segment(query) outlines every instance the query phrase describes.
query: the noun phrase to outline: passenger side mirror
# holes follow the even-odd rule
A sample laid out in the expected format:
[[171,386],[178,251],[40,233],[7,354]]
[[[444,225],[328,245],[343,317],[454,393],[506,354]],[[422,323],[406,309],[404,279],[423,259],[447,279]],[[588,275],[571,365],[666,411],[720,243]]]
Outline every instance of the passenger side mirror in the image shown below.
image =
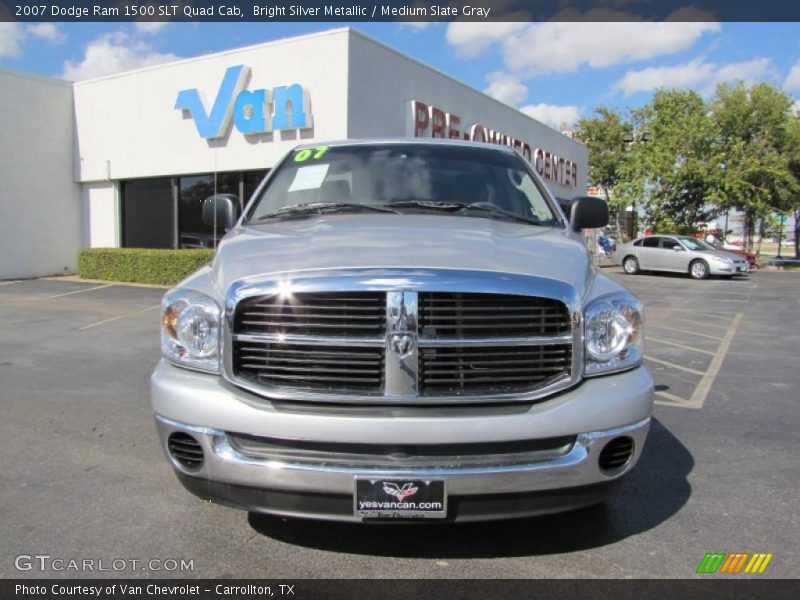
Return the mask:
[[204,224],[212,227],[216,226],[216,230],[226,231],[235,225],[240,213],[240,207],[238,197],[232,194],[220,194],[215,196],[210,196],[203,201],[202,212],[202,219]]
[[570,218],[570,224],[573,230],[578,232],[584,229],[591,229],[603,227],[607,225],[609,221],[609,217],[608,208],[606,202],[600,198],[588,196],[581,196],[573,199],[572,202]]

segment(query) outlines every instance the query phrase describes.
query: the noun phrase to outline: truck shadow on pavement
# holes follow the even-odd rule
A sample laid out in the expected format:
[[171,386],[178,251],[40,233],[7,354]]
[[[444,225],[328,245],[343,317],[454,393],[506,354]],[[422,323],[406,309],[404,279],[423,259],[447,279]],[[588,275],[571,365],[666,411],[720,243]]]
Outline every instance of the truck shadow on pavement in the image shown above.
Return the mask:
[[[250,526],[258,533],[289,544],[335,552],[406,558],[479,558],[542,555],[569,552],[604,546],[654,528],[679,511],[691,496],[691,488],[687,478],[694,465],[694,459],[687,448],[657,420],[653,419],[646,446],[639,463],[631,473],[617,496],[604,505],[554,515],[505,521],[465,524],[394,524],[385,526],[337,523],[324,523],[298,519],[285,519],[250,512],[248,519]],[[392,540],[387,544],[387,532]]]

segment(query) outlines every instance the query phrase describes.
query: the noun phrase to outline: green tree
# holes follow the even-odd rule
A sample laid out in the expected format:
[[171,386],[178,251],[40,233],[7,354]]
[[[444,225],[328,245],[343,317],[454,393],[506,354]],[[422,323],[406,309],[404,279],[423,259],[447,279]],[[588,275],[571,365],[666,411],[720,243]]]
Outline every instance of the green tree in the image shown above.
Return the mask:
[[[787,130],[788,147],[786,153],[789,169],[796,183],[800,183],[800,113],[790,115]],[[794,227],[793,234],[795,258],[800,260],[800,185],[796,185],[793,193],[789,199],[788,207],[794,221]]]
[[717,131],[718,154],[721,168],[714,199],[721,208],[734,208],[744,212],[745,246],[752,251],[756,231],[760,231],[757,246],[759,252],[767,218],[774,213],[784,213],[798,208],[798,194],[800,190],[798,150],[800,143],[796,120],[791,113],[792,101],[787,95],[765,82],[747,88],[741,81],[734,84],[722,84],[717,89],[716,97],[711,106],[711,115]]
[[602,189],[606,200],[615,216],[615,226],[617,237],[621,237],[621,224],[620,215],[624,215],[626,204],[617,198],[615,190],[619,180],[620,166],[625,159],[627,147],[626,137],[630,131],[630,126],[619,113],[602,105],[593,112],[595,116],[583,118],[578,121],[574,137],[589,147],[589,183]]
[[[620,168],[620,189],[624,198],[634,204],[643,205],[648,219],[655,231],[694,234],[699,226],[714,216],[716,209],[709,200],[714,194],[718,179],[719,165],[715,145],[715,126],[709,115],[708,107],[700,95],[694,91],[674,90],[658,90],[649,104],[632,112],[632,122],[635,141]],[[647,143],[642,143],[635,132],[647,132]]]

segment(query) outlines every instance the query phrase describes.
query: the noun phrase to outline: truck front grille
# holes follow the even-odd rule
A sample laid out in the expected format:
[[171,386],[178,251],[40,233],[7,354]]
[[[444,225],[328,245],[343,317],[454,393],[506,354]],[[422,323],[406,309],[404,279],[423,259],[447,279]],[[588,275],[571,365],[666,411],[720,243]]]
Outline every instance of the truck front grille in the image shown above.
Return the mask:
[[385,293],[378,292],[356,293],[306,293],[286,295],[260,296],[242,301],[237,308],[235,329],[243,333],[274,333],[279,334],[333,336],[348,336],[383,335],[385,323]]
[[326,391],[354,391],[379,394],[382,390],[384,354],[384,348],[326,346],[249,341],[236,343],[234,347],[234,367],[238,374],[260,384],[309,390]]
[[571,344],[527,346],[463,347],[423,348],[420,354],[420,386],[423,395],[476,393],[503,393],[537,385],[569,372],[571,361]]
[[513,336],[534,336],[563,334],[570,331],[569,313],[563,302],[548,298],[480,293],[419,293],[420,337],[443,338],[455,338]]
[[565,302],[550,297],[464,292],[349,291],[243,295],[226,324],[231,328],[226,370],[232,381],[274,399],[353,403],[403,403],[433,405],[444,403],[481,403],[532,399],[576,382],[574,335],[572,316]]

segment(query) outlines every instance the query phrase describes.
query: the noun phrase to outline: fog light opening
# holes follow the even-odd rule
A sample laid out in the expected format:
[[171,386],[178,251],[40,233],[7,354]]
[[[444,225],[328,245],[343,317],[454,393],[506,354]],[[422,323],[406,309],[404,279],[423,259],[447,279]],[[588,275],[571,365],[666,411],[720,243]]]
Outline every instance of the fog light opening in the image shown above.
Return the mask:
[[635,444],[633,438],[626,436],[621,436],[614,439],[607,443],[600,453],[598,460],[599,467],[606,475],[612,475],[620,472],[630,464],[635,450]]
[[204,454],[201,444],[192,436],[183,432],[173,432],[169,437],[167,443],[168,450],[170,455],[179,465],[188,470],[197,470],[202,466],[204,459]]

